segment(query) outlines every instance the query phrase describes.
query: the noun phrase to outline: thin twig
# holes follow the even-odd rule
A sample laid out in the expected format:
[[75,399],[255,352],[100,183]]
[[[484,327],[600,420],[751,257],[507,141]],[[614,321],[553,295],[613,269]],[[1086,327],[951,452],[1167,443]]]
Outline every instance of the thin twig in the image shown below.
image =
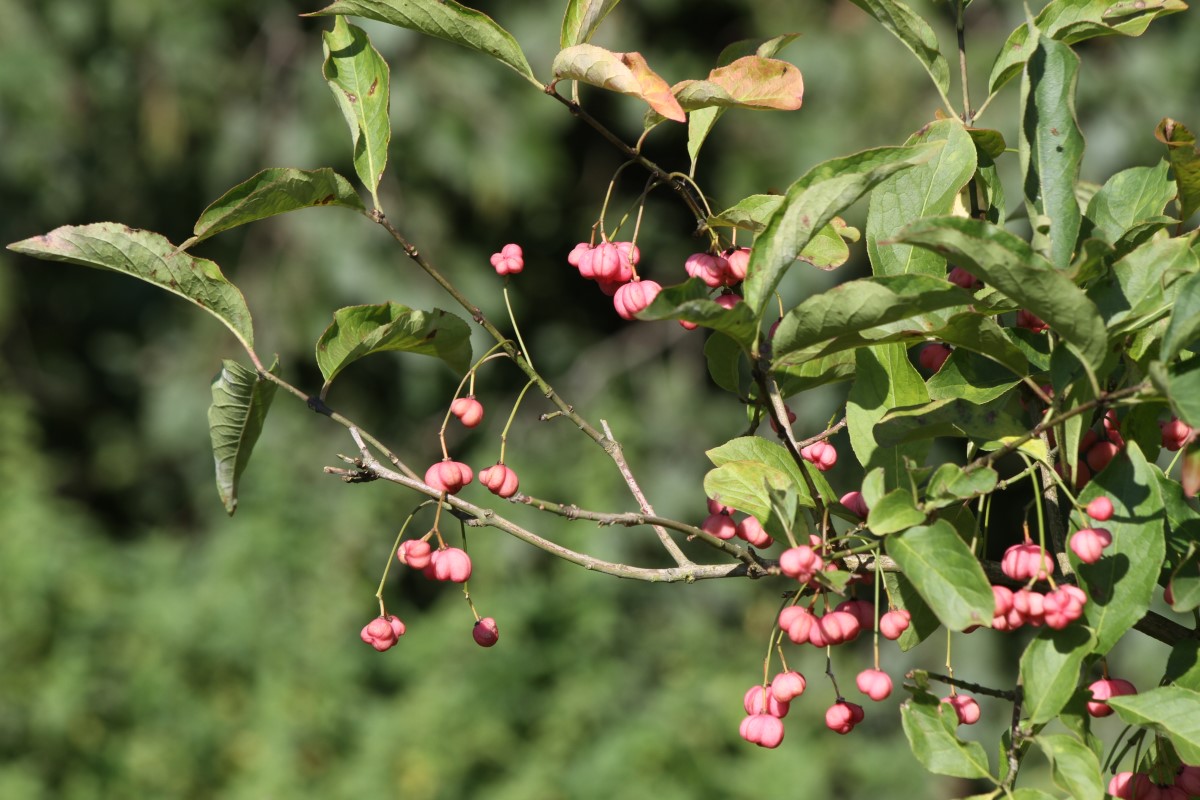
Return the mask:
[[[954,687],[967,690],[977,694],[995,697],[1007,700],[1014,701],[1017,695],[1015,690],[1005,690],[995,689],[959,679],[954,677],[930,672],[924,671],[928,678]],[[909,679],[913,679],[915,671],[911,671],[904,676]]]

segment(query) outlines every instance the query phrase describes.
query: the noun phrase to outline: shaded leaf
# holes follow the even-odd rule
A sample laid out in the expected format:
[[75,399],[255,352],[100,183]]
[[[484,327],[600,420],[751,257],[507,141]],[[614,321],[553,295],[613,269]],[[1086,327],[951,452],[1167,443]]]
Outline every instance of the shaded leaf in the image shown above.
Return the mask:
[[988,403],[1006,394],[1020,382],[1008,370],[1001,368],[994,362],[962,348],[955,350],[939,371],[926,382],[931,400],[939,400],[961,398],[976,404]]
[[964,742],[956,736],[957,718],[954,711],[928,692],[917,690],[912,697],[901,705],[902,726],[914,755],[927,770],[936,774],[972,779],[988,778],[990,774],[986,753],[978,742]]
[[365,208],[359,196],[348,181],[328,168],[308,171],[288,168],[274,168],[264,170],[231,189],[207,207],[194,225],[194,243],[243,224],[299,209],[317,206],[340,206],[363,212]]
[[704,349],[709,375],[718,386],[737,395],[740,390],[740,363],[743,351],[736,341],[722,333],[716,332],[707,339]]
[[867,252],[875,275],[921,274],[944,277],[946,273],[946,260],[934,252],[904,244],[887,243],[882,246],[907,224],[921,218],[952,213],[960,191],[974,175],[977,165],[975,144],[958,119],[946,119],[930,123],[904,143],[909,146],[938,141],[945,143],[939,152],[927,162],[893,175],[879,185],[871,194],[866,231]]
[[1096,475],[1079,496],[1080,503],[1085,504],[1102,495],[1112,500],[1115,515],[1103,525],[1112,533],[1112,544],[1105,549],[1103,558],[1092,564],[1078,563],[1071,554],[1076,570],[1086,584],[1089,600],[1084,609],[1084,619],[1097,635],[1093,651],[1102,656],[1145,614],[1149,607],[1165,555],[1164,534],[1165,508],[1156,477],[1135,443],[1128,443],[1105,470]]
[[947,97],[949,90],[949,65],[940,52],[935,34],[926,21],[905,4],[896,0],[852,0],[856,5],[874,18],[885,28],[900,40],[920,61],[933,81],[946,105],[951,106]]
[[1172,363],[1166,370],[1167,383],[1165,392],[1169,399],[1173,413],[1191,427],[1200,429],[1200,355],[1189,358],[1185,361]]
[[560,49],[565,49],[574,45],[588,42],[599,25],[621,0],[569,0],[560,35]]
[[885,572],[883,576],[890,602],[896,608],[907,610],[910,615],[910,624],[896,641],[902,651],[910,650],[940,628],[941,624],[937,617],[921,597],[909,579],[899,572]]
[[1148,727],[1165,735],[1170,739],[1182,761],[1187,764],[1200,764],[1200,693],[1178,686],[1163,686],[1136,694],[1116,697],[1106,701],[1126,723]]
[[363,30],[347,23],[343,16],[337,16],[333,30],[323,34],[325,60],[322,72],[352,133],[354,163],[356,172],[378,206],[378,186],[386,165],[391,132],[389,113],[390,82],[388,65],[374,48]]
[[744,198],[733,206],[708,219],[707,224],[714,227],[723,226],[735,227],[755,233],[762,232],[770,218],[783,203],[785,198],[781,195],[755,194]]
[[832,355],[808,360],[798,365],[786,366],[774,372],[780,391],[785,398],[818,386],[848,380],[854,376],[856,363],[855,350],[844,350]]
[[989,223],[956,217],[922,219],[900,231],[899,239],[942,253],[964,269],[984,281],[1045,321],[1067,342],[1075,347],[1094,368],[1102,365],[1107,351],[1107,339],[1104,324],[1095,306],[1072,281],[1031,250],[1023,240]]
[[745,300],[759,319],[763,315],[766,305],[786,270],[818,231],[831,221],[833,217],[891,174],[924,162],[935,155],[942,143],[934,143],[915,147],[879,148],[824,162],[816,166],[789,187],[783,204],[770,219],[754,246],[744,287]]
[[840,336],[870,329],[888,323],[908,319],[924,312],[969,305],[973,300],[967,292],[943,279],[920,275],[899,275],[849,281],[823,293],[811,296],[787,313],[782,319],[774,337],[773,348],[776,364],[786,365],[803,359],[813,347]]
[[922,405],[890,411],[874,428],[876,442],[885,447],[942,436],[990,440],[998,440],[1023,434],[1027,427],[1016,417],[1004,410],[1011,400],[1008,395],[987,403],[977,404],[958,397],[936,400]]
[[1200,273],[1187,277],[1180,285],[1168,325],[1160,346],[1160,357],[1163,362],[1170,362],[1185,348],[1194,349],[1193,345],[1200,336]]
[[1034,227],[1034,248],[1045,254],[1057,269],[1066,269],[1071,262],[1082,219],[1079,203],[1075,194],[1084,143],[1075,115],[1075,92],[1079,61],[1078,56],[1066,45],[1046,37],[1040,37],[1037,46],[1027,62],[1022,82],[1022,120],[1019,139],[1019,152],[1027,210]]
[[326,389],[340,372],[351,363],[370,354],[388,351],[403,351],[433,356],[441,359],[457,372],[466,372],[471,362],[470,330],[467,324],[453,314],[437,309],[430,312],[414,310],[397,303],[388,303],[345,307],[334,312],[334,321],[321,336],[316,346],[316,360],[324,378]]
[[[916,463],[923,463],[928,452],[928,444],[918,443],[897,447],[881,448],[875,443],[873,427],[889,410],[928,402],[929,394],[924,381],[909,361],[905,347],[901,343],[856,349],[856,379],[847,397],[846,414],[849,437],[856,456],[866,471],[878,466],[884,468],[886,485],[891,489],[901,485],[901,477],[906,474],[904,458],[908,457]],[[923,513],[920,518],[908,524],[919,524],[924,518]]]
[[1169,118],[1164,118],[1155,129],[1155,137],[1168,147],[1168,157],[1173,171],[1178,193],[1178,201],[1180,208],[1180,219],[1186,221],[1200,206],[1200,150],[1196,146],[1196,138],[1189,129],[1180,123]]
[[8,249],[33,257],[82,265],[131,275],[190,301],[221,320],[248,350],[254,345],[251,317],[241,292],[225,278],[215,263],[177,250],[166,238],[156,233],[132,228],[116,223],[104,222],[78,226],[63,226],[48,233],[8,245]]
[[350,15],[376,20],[447,40],[493,57],[511,67],[540,89],[542,85],[535,77],[520,47],[514,38],[487,15],[451,0],[335,0],[331,5],[305,16]]
[[1200,641],[1193,639],[1183,639],[1172,648],[1164,673],[1163,681],[1193,691],[1200,691]]
[[1024,713],[1034,725],[1045,723],[1055,718],[1077,690],[1082,663],[1094,644],[1094,638],[1087,628],[1079,625],[1072,625],[1060,630],[1045,628],[1028,645],[1020,660],[1020,674],[1024,689]]
[[1185,238],[1155,238],[1136,248],[1112,265],[1108,279],[1096,282],[1087,293],[1098,309],[1112,338],[1142,328],[1148,323],[1168,313],[1179,288],[1171,286],[1184,274],[1200,270],[1200,262]]
[[968,127],[967,131],[975,145],[978,153],[982,154],[993,160],[1006,153],[1007,145],[1002,134],[999,130]]
[[1086,216],[1094,226],[1093,234],[1109,244],[1115,244],[1128,232],[1140,224],[1161,216],[1167,203],[1176,196],[1176,189],[1173,181],[1168,178],[1168,164],[1161,160],[1158,165],[1151,167],[1135,167],[1118,172],[1106,181],[1088,203]]
[[677,122],[686,122],[686,116],[665,80],[651,70],[642,55],[636,52],[617,53],[589,44],[577,44],[561,51],[554,59],[552,70],[556,79],[571,79],[643,100],[658,114]]
[[1006,368],[1008,372],[1021,377],[1029,373],[1029,364],[1023,352],[1009,337],[1009,331],[1001,327],[991,318],[975,312],[964,312],[951,318],[947,324],[931,333],[932,337],[956,346],[959,350],[965,350],[976,353]]
[[928,526],[911,527],[902,534],[890,536],[885,539],[887,554],[894,560],[938,618],[949,629],[960,631],[973,625],[990,625],[994,609],[994,598],[988,581],[978,561],[950,523],[944,520],[938,520]]
[[664,288],[655,298],[649,307],[636,316],[642,320],[686,320],[725,333],[741,346],[749,347],[759,329],[746,303],[739,303],[728,310],[709,298],[709,288],[698,278],[692,278],[682,284]]
[[849,258],[849,248],[844,237],[847,231],[856,232],[854,228],[849,228],[840,217],[835,217],[829,224],[824,226],[814,235],[797,256],[797,260],[802,261],[820,269],[828,271],[843,265]]
[[[217,489],[228,514],[233,515],[238,505],[238,484],[247,467],[253,449],[262,431],[265,420],[277,388],[276,384],[260,377],[256,371],[231,360],[223,360],[221,371],[212,382],[212,403],[207,414],[214,457]],[[268,371],[277,375],[277,361]]]

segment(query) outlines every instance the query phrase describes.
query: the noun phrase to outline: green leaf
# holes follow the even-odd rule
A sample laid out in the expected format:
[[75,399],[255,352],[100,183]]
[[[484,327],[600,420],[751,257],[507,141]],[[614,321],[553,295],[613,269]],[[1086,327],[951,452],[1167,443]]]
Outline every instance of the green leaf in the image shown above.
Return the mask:
[[942,623],[948,628],[960,631],[973,625],[990,625],[994,609],[994,595],[978,561],[950,523],[944,520],[937,520],[932,525],[913,527],[901,534],[887,537],[885,541],[888,555],[895,561]]
[[885,572],[883,577],[891,604],[897,608],[907,610],[910,615],[910,624],[896,641],[902,651],[910,650],[940,628],[941,624],[937,617],[921,597],[909,579],[900,573]]
[[1115,457],[1107,468],[1094,477],[1079,497],[1080,504],[1086,504],[1103,494],[1113,502],[1114,516],[1102,525],[1111,532],[1113,541],[1105,550],[1102,558],[1093,564],[1076,563],[1076,570],[1086,584],[1089,599],[1084,608],[1085,619],[1096,635],[1094,652],[1103,656],[1148,610],[1165,555],[1163,527],[1165,510],[1157,479],[1136,444],[1131,442]]
[[986,754],[979,742],[964,742],[956,736],[957,718],[954,712],[929,693],[917,690],[912,697],[901,705],[902,726],[915,757],[928,771],[938,774],[971,779],[986,779],[991,775]]
[[1155,129],[1155,135],[1158,140],[1167,146],[1169,158],[1178,192],[1178,202],[1180,209],[1180,219],[1186,221],[1200,206],[1200,150],[1196,146],[1196,138],[1187,127],[1176,121],[1169,118],[1164,118]]
[[903,244],[880,246],[907,224],[923,217],[951,214],[960,191],[974,175],[977,165],[975,144],[958,119],[946,119],[930,123],[904,143],[910,145],[941,141],[946,143],[935,157],[923,164],[895,174],[880,184],[871,194],[866,232],[867,249],[874,275],[924,274],[940,277],[946,276],[946,260],[935,253]]
[[672,91],[681,106],[688,111],[708,107],[739,107],[780,110],[796,110],[802,106],[803,80],[798,68],[786,61],[751,55],[739,59],[728,65],[713,69],[706,80],[685,80],[672,87]]
[[[207,412],[214,456],[217,488],[228,515],[233,515],[238,505],[238,484],[247,466],[254,447],[262,431],[266,416],[277,389],[276,383],[260,378],[256,371],[231,360],[223,360],[222,369],[212,383],[212,404]],[[278,361],[267,371],[277,375]]]
[[[928,451],[927,443],[917,443],[899,447],[881,448],[875,443],[873,427],[889,410],[928,402],[929,394],[924,381],[908,360],[906,348],[900,343],[856,349],[856,379],[847,397],[846,414],[851,445],[859,461],[867,471],[878,466],[884,468],[887,487],[893,488],[901,485],[901,477],[906,474],[904,457],[923,464]],[[923,513],[918,520],[909,524],[919,524],[924,518]]]
[[958,352],[962,350],[971,351],[1007,368],[1007,372],[1023,377],[1029,373],[1029,364],[1020,347],[1013,343],[1008,331],[1000,326],[992,318],[970,311],[953,316],[946,325],[930,333],[932,337],[956,346]]
[[1172,648],[1164,673],[1163,682],[1194,691],[1200,691],[1200,641],[1193,639],[1184,639]]
[[1077,690],[1082,663],[1094,645],[1094,637],[1085,627],[1073,625],[1060,630],[1045,628],[1028,645],[1020,660],[1020,674],[1024,689],[1024,711],[1033,725],[1042,724],[1055,718]]
[[367,34],[361,29],[346,22],[344,17],[338,16],[333,30],[323,34],[325,60],[323,74],[338,103],[352,135],[355,170],[378,208],[378,186],[386,165],[391,132],[389,113],[390,95],[390,81],[388,65],[371,44]]
[[643,100],[657,113],[676,122],[686,122],[686,115],[666,81],[651,69],[642,55],[636,52],[617,53],[589,44],[578,44],[562,50],[555,58],[552,67],[555,80],[570,79]]
[[911,490],[905,489],[896,489],[884,495],[876,504],[870,507],[867,525],[871,532],[878,536],[883,536],[906,530],[924,522],[927,514],[917,508],[914,502]]
[[1127,254],[1113,265],[1108,279],[1096,282],[1088,291],[1088,296],[1095,304],[1109,330],[1109,335],[1114,338],[1138,329],[1167,313],[1180,290],[1172,285],[1182,276],[1200,269],[1200,264],[1187,239],[1159,237],[1148,241]]
[[758,318],[762,317],[766,306],[786,270],[818,231],[831,221],[833,217],[879,183],[896,172],[923,163],[934,156],[942,143],[933,143],[914,147],[879,148],[824,162],[813,168],[789,187],[782,206],[771,216],[766,228],[759,236],[753,250],[744,287],[745,299]]
[[805,246],[797,257],[797,259],[820,269],[828,271],[843,265],[849,258],[849,248],[844,237],[850,232],[858,232],[854,229],[848,227],[840,217],[835,217],[831,222],[820,229]]
[[1167,393],[1173,412],[1189,426],[1200,429],[1200,354],[1185,361],[1173,363],[1167,367],[1168,383]]
[[1071,262],[1081,224],[1081,214],[1075,191],[1084,144],[1083,137],[1075,117],[1075,93],[1079,59],[1068,46],[1042,36],[1026,65],[1022,82],[1022,122],[1019,139],[1019,152],[1027,210],[1034,225],[1034,247],[1045,254],[1057,269],[1066,269]]
[[1133,695],[1118,696],[1106,701],[1126,723],[1145,726],[1166,735],[1171,741],[1182,761],[1188,764],[1200,764],[1200,693],[1177,686],[1163,686]]
[[1040,734],[1035,740],[1051,762],[1053,783],[1059,788],[1065,791],[1076,800],[1100,800],[1106,791],[1101,779],[1101,766],[1096,754],[1075,736],[1064,734]]
[[897,237],[901,240],[937,251],[1047,322],[1064,340],[1075,347],[1096,369],[1102,364],[1107,352],[1107,339],[1104,324],[1095,306],[1071,280],[1054,269],[1021,239],[989,223],[956,217],[941,217],[921,220],[905,228]]
[[228,327],[248,351],[253,345],[252,321],[242,293],[225,278],[215,263],[177,250],[166,238],[156,233],[132,228],[116,223],[104,222],[78,226],[63,226],[48,233],[8,245],[8,249],[33,257],[70,263],[127,274],[157,286],[192,302],[217,318]]
[[247,223],[295,210],[317,206],[340,206],[365,213],[361,199],[348,181],[328,168],[308,171],[288,168],[273,168],[264,170],[231,189],[207,207],[194,226],[194,238],[185,244],[191,244],[208,238],[216,234]]
[[759,462],[772,469],[786,474],[796,489],[799,503],[807,507],[815,506],[798,466],[784,447],[757,436],[746,436],[731,440],[720,446],[706,451],[706,455],[715,466],[719,467],[735,462],[750,461]]
[[1008,150],[1002,132],[992,129],[970,127],[966,129],[976,147],[977,154],[987,156],[989,161],[998,158]]
[[1192,547],[1190,553],[1178,563],[1172,573],[1168,584],[1171,590],[1172,600],[1171,606],[1172,610],[1178,613],[1186,613],[1200,606],[1200,548]]
[[514,38],[485,13],[464,6],[452,0],[337,0],[320,11],[304,16],[349,15],[372,19],[444,39],[495,58],[511,67],[541,90],[541,84],[534,75],[520,47]]
[[955,350],[943,366],[927,383],[930,399],[941,400],[960,398],[978,405],[988,403],[1003,396],[1019,383],[1010,373],[993,362],[967,350],[961,348]]
[[812,359],[798,365],[786,366],[774,372],[780,391],[784,397],[789,397],[822,385],[848,380],[854,376],[856,361],[855,350],[844,350],[829,356]]
[[709,288],[698,278],[692,278],[682,284],[664,288],[647,309],[638,314],[639,320],[685,320],[722,332],[744,347],[749,347],[758,331],[758,327],[750,310],[745,303],[739,303],[727,310],[709,298]]
[[920,61],[933,81],[945,103],[949,108],[949,65],[939,49],[936,36],[924,19],[903,3],[896,0],[852,0],[857,6],[877,20],[881,25],[899,39]]
[[737,342],[724,334],[717,332],[710,336],[706,342],[704,349],[709,375],[718,386],[737,395],[740,390],[740,363],[743,351]]
[[1039,789],[1028,787],[1022,787],[1013,791],[1011,795],[1012,800],[1058,800],[1054,796]]
[[1006,410],[1012,396],[1002,396],[996,400],[978,405],[959,397],[948,398],[913,407],[898,409],[888,413],[874,428],[875,439],[882,446],[887,447],[942,436],[990,440],[999,440],[1024,433],[1027,428],[1021,421]]
[[1115,244],[1128,232],[1144,222],[1161,216],[1167,203],[1176,196],[1176,187],[1168,176],[1168,163],[1161,160],[1158,165],[1151,167],[1136,167],[1124,170],[1112,176],[1089,201],[1086,216],[1094,226],[1094,234],[1109,244]]
[[560,49],[565,49],[574,45],[588,42],[599,25],[618,3],[621,0],[569,0],[563,21],[560,37]]
[[998,474],[989,466],[967,474],[959,465],[944,462],[934,473],[926,489],[925,509],[940,508],[962,502],[991,492],[998,482]]
[[1166,517],[1166,543],[1177,560],[1193,549],[1193,545],[1200,545],[1200,515],[1188,504],[1179,482],[1169,478],[1156,466],[1152,466],[1152,471],[1155,476],[1159,490],[1163,497]]
[[811,296],[787,313],[781,320],[772,343],[776,366],[800,362],[819,351],[821,345],[840,336],[865,331],[878,326],[911,318],[926,312],[969,305],[973,301],[971,295],[946,280],[922,275],[899,275],[846,282],[826,292]]
[[1160,346],[1160,357],[1163,362],[1171,362],[1183,349],[1192,347],[1200,336],[1200,273],[1189,276],[1181,283],[1168,325]]
[[708,472],[703,481],[704,490],[709,497],[719,497],[722,503],[762,520],[768,519],[772,515],[773,503],[770,490],[783,492],[796,487],[790,475],[781,470],[758,461],[729,461]]
[[[1155,18],[1186,9],[1188,5],[1180,0],[1163,0],[1153,3],[1115,3],[1111,0],[1054,0],[1047,4],[1034,20],[1034,26],[1045,35],[1069,45],[1092,37],[1116,34],[1139,37]],[[1014,30],[1000,50],[989,76],[989,94],[993,95],[1009,80],[1019,74],[1036,45],[1037,36],[1031,41],[1029,25],[1023,24]],[[1110,11],[1118,8],[1126,4],[1128,12],[1110,15]]]
[[783,203],[785,198],[781,195],[755,194],[744,198],[733,206],[708,219],[707,224],[713,227],[725,226],[734,227],[755,233],[762,232],[770,218]]
[[381,304],[344,307],[335,311],[333,323],[325,330],[316,346],[316,359],[325,381],[325,391],[338,374],[351,363],[370,354],[388,351],[402,351],[434,356],[441,359],[457,372],[466,372],[471,362],[470,330],[467,324],[454,315],[438,309],[428,312],[411,309],[398,303],[389,302]]

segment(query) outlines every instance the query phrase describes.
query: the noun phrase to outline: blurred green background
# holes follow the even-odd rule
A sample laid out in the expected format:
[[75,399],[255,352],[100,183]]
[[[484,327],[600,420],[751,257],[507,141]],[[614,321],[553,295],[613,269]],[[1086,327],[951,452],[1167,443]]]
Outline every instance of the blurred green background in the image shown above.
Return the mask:
[[[213,320],[146,284],[95,271],[0,254],[0,799],[170,798],[375,797],[434,798],[951,797],[974,788],[920,772],[902,739],[893,697],[845,742],[821,724],[832,695],[815,651],[794,655],[812,688],[793,705],[781,751],[767,753],[738,739],[742,692],[755,681],[782,584],[733,581],[656,587],[587,574],[489,530],[471,534],[474,602],[500,623],[501,644],[485,652],[470,640],[472,618],[459,590],[394,570],[385,597],[410,632],[383,656],[358,641],[358,629],[377,613],[373,594],[397,529],[418,498],[392,486],[341,484],[320,471],[354,446],[343,430],[280,394],[243,484],[239,514],[227,519],[214,489],[206,419],[210,380],[237,345]],[[202,208],[234,184],[267,166],[332,167],[352,176],[347,131],[320,74],[322,20],[297,17],[318,3],[222,0],[0,0],[0,243],[65,225],[112,219],[183,241]],[[743,431],[744,411],[708,381],[702,337],[665,324],[619,325],[608,300],[564,264],[573,243],[586,239],[619,158],[595,134],[503,66],[443,42],[367,23],[392,70],[393,144],[382,193],[390,218],[497,322],[504,303],[486,257],[510,240],[525,246],[527,270],[514,283],[514,307],[540,369],[589,420],[608,419],[659,512],[700,521],[705,450]],[[800,66],[807,86],[803,110],[789,114],[727,113],[706,146],[697,177],[721,207],[749,193],[783,189],[818,160],[901,140],[933,117],[937,99],[905,50],[848,2],[626,0],[594,40],[615,50],[640,50],[669,81],[702,76],[727,43],[795,31],[804,35],[782,55]],[[315,209],[228,232],[201,247],[248,296],[262,353],[278,352],[289,381],[315,391],[320,383],[311,348],[339,305],[388,301],[452,308],[379,230],[345,211]],[[1085,179],[1160,158],[1152,129],[1163,115],[1200,127],[1200,24],[1191,12],[1159,22],[1142,40],[1100,39],[1082,46],[1079,113],[1088,143]],[[416,467],[438,458],[436,430],[458,379],[438,362],[413,356],[374,356],[345,372],[329,403],[381,437]],[[507,458],[530,493],[612,512],[634,507],[608,459],[562,420],[536,421],[549,407],[534,394],[517,414]],[[479,468],[496,461],[499,431],[522,382],[510,365],[491,363],[476,384],[488,418],[474,433],[451,427],[451,452]],[[664,557],[647,531],[602,529],[513,510],[513,516],[549,538],[605,557],[656,566]],[[682,279],[682,261],[696,246],[686,214],[668,197],[651,198],[640,238],[646,272],[664,284]],[[541,77],[556,52],[562,3],[506,1],[480,5],[517,36]],[[1021,17],[1020,3],[976,1],[967,14],[976,103],[995,49]],[[1002,685],[1025,638],[982,633],[956,645],[956,670],[974,680]],[[641,130],[638,102],[584,89],[585,104],[631,142]],[[797,430],[819,431],[844,399],[845,386],[806,395]],[[861,246],[837,274],[794,273],[790,299],[867,271]],[[686,170],[683,129],[657,131],[646,151],[666,166]],[[897,676],[917,662],[939,666],[944,639],[910,654],[885,647],[883,667]],[[1015,85],[983,119],[1014,140]],[[834,657],[844,687],[871,657],[866,642]],[[978,736],[991,752],[1008,710],[986,702]],[[613,207],[626,208],[645,178],[629,169]],[[846,446],[833,485],[852,489],[855,477]],[[1161,661],[1166,648],[1150,643],[1120,659]],[[945,6],[915,2],[944,22]]]

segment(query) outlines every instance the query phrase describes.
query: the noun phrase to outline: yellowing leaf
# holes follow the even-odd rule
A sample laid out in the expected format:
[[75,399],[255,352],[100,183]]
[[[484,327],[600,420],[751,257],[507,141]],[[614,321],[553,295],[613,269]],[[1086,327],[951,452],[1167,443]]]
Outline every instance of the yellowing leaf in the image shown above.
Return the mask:
[[638,52],[617,53],[589,44],[580,44],[562,50],[555,59],[552,67],[555,78],[574,80],[641,99],[660,115],[677,122],[686,122],[686,115],[666,81],[649,67],[643,56]]
[[726,66],[714,69],[706,80],[681,82],[672,88],[682,106],[688,110],[711,106],[739,106],[762,109],[793,110],[800,108],[803,95],[803,80],[799,69],[792,64],[781,60],[754,55],[741,58]]

